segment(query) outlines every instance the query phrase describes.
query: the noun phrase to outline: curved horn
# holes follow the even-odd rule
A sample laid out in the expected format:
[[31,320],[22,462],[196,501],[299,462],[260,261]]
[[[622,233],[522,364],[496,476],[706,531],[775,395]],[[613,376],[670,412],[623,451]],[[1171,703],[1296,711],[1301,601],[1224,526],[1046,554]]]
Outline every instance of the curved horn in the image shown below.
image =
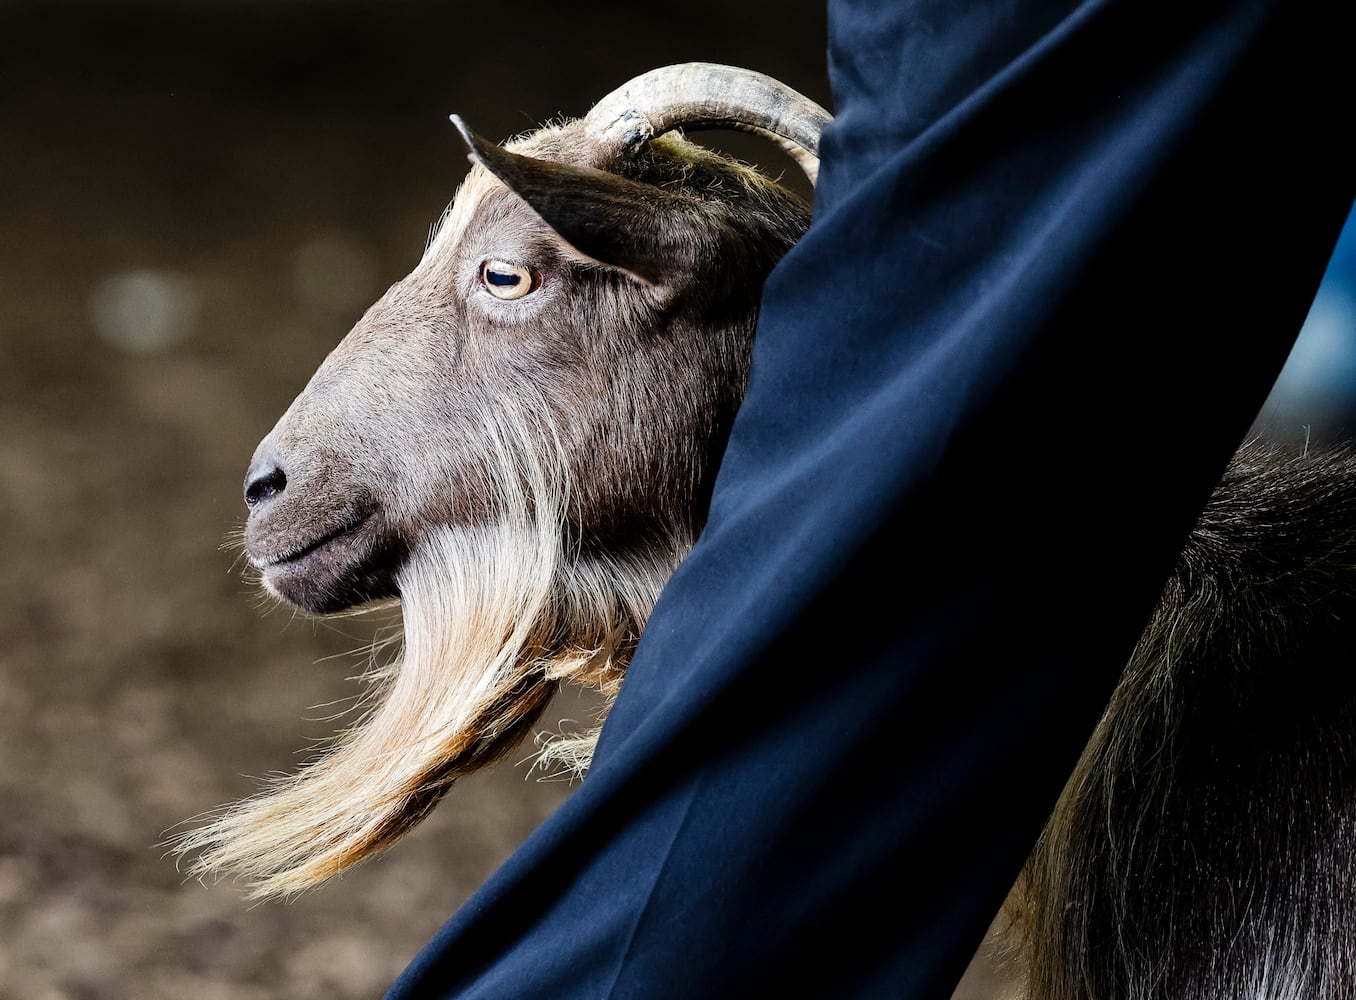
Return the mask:
[[824,108],[779,81],[756,71],[716,64],[692,62],[659,68],[632,79],[598,102],[585,118],[586,131],[598,142],[623,154],[630,153],[655,137],[678,128],[692,130],[730,128],[752,132],[773,139],[796,160],[813,183],[817,179],[819,135],[832,118]]

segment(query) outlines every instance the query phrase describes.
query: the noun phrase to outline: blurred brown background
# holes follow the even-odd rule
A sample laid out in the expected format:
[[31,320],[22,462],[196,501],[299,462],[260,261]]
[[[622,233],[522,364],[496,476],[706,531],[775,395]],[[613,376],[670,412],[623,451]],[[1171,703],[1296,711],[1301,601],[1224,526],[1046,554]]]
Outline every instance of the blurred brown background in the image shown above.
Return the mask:
[[[570,789],[510,764],[459,785],[430,820],[386,856],[293,903],[250,906],[236,886],[187,883],[158,845],[182,821],[256,789],[255,776],[294,768],[358,689],[351,680],[382,617],[313,622],[271,605],[243,580],[225,539],[241,520],[240,483],[249,454],[325,354],[380,291],[411,268],[466,167],[447,115],[458,111],[482,134],[499,140],[557,115],[575,115],[631,75],[664,63],[697,59],[743,64],[773,74],[827,105],[823,4],[757,0],[643,4],[242,2],[19,4],[0,0],[0,521],[0,998],[376,998],[441,923]],[[763,152],[742,137],[726,145],[748,159]],[[982,969],[965,995],[991,995]],[[553,718],[587,708],[564,701]]]

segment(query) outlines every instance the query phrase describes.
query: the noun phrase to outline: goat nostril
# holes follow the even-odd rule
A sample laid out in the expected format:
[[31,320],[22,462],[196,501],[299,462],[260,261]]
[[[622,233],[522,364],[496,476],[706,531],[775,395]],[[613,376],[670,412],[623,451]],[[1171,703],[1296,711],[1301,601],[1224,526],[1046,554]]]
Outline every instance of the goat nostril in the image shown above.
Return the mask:
[[286,476],[282,469],[271,463],[251,470],[247,476],[244,488],[244,501],[251,509],[282,492],[287,484]]

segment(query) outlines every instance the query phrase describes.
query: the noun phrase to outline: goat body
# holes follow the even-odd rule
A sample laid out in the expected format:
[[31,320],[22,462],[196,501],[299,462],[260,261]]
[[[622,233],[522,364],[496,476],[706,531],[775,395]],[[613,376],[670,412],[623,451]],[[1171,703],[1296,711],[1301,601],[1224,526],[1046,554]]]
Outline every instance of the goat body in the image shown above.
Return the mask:
[[[260,445],[246,480],[248,555],[270,593],[317,614],[398,594],[404,611],[404,662],[377,677],[375,707],[316,761],[178,842],[200,873],[241,872],[263,897],[300,891],[385,848],[429,811],[456,778],[500,757],[530,728],[562,679],[614,693],[658,592],[701,530],[715,469],[742,394],[763,278],[809,224],[803,200],[753,169],[662,131],[731,124],[789,141],[813,178],[817,136],[828,115],[758,74],[693,64],[659,71],[660,108],[632,107],[634,80],[589,113],[495,148],[461,127],[475,163],[419,265],[366,313]],[[1350,991],[1353,975],[1352,802],[1356,705],[1343,667],[1356,625],[1356,463],[1344,456],[1283,457],[1255,445],[1241,450],[1196,528],[1109,707],[1004,911],[1034,1000],[1339,996]],[[584,769],[596,731],[555,751]]]
[[1356,680],[1356,458],[1342,451],[1293,455],[1250,441],[1236,455],[1193,530],[1109,705],[1005,907],[1031,999],[1191,1000],[1337,998],[1356,996]]

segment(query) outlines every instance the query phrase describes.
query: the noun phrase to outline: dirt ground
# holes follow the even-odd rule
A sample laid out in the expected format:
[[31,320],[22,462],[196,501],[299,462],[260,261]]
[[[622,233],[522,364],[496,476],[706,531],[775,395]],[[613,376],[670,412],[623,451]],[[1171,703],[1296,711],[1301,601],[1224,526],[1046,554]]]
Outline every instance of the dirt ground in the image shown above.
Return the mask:
[[[293,767],[335,727],[329,716],[351,696],[380,616],[314,622],[271,605],[243,578],[228,539],[241,522],[240,482],[252,448],[365,306],[413,265],[466,165],[446,116],[459,111],[483,134],[500,139],[559,113],[576,114],[629,75],[671,61],[703,59],[757,66],[827,103],[821,22],[816,5],[687,3],[648,10],[665,28],[639,24],[633,7],[526,2],[493,17],[465,18],[454,4],[201,3],[0,6],[0,522],[0,871],[0,998],[7,1000],[297,1000],[377,997],[451,912],[571,790],[510,763],[460,785],[428,821],[387,855],[289,904],[249,905],[238,887],[186,882],[161,845],[183,821],[255,790],[258,776]],[[970,1000],[995,996],[1000,977],[981,965],[961,993]],[[556,715],[579,715],[588,705],[565,702]]]

